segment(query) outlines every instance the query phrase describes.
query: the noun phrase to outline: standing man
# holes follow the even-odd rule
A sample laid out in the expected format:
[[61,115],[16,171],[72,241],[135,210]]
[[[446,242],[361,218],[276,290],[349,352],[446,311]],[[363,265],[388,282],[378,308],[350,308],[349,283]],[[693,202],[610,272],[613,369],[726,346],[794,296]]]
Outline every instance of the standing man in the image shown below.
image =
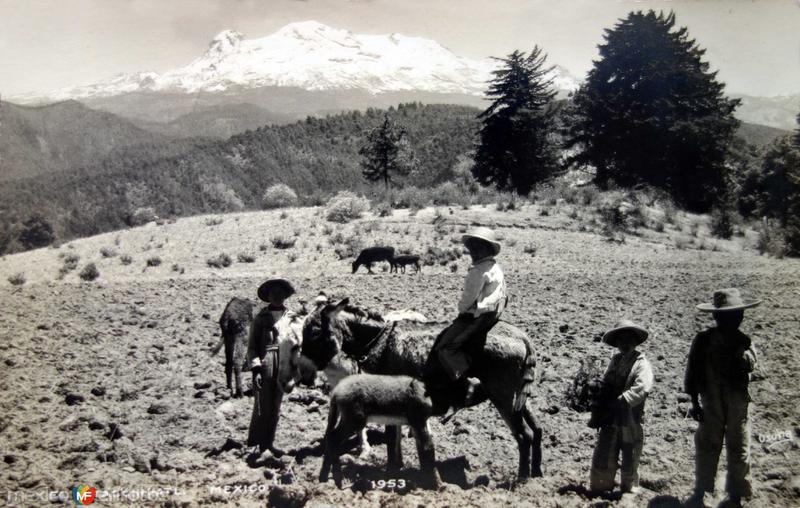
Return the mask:
[[590,472],[590,489],[595,492],[613,491],[617,470],[621,469],[621,489],[623,493],[638,493],[639,478],[638,469],[644,438],[642,427],[645,401],[653,386],[654,376],[650,362],[636,348],[646,340],[649,334],[645,328],[629,320],[622,320],[611,330],[604,334],[603,342],[618,349],[618,353],[612,357],[603,378],[601,392],[605,395],[598,410],[604,414],[600,417],[594,411],[588,426],[599,429]]
[[[477,227],[463,236],[462,240],[469,252],[473,263],[467,275],[464,288],[458,306],[458,315],[451,325],[440,334],[430,354],[426,368],[426,383],[434,393],[441,392],[443,388],[451,387],[452,403],[469,405],[474,389],[480,382],[465,377],[472,361],[466,350],[471,341],[484,337],[499,320],[506,304],[507,294],[503,271],[495,257],[500,251],[501,246],[492,230],[486,227]],[[441,379],[441,374],[437,375],[435,363],[440,363],[450,383]]]
[[750,436],[749,405],[751,399],[748,388],[750,375],[757,367],[757,357],[750,338],[739,330],[744,314],[744,309],[757,306],[761,301],[743,301],[739,289],[729,288],[714,291],[712,304],[701,304],[696,307],[702,312],[711,312],[717,325],[697,334],[693,341],[689,354],[685,380],[685,392],[691,396],[692,404],[690,414],[699,423],[695,436],[695,483],[694,492],[687,502],[687,506],[702,506],[705,492],[713,492],[719,457],[724,439],[727,453],[727,475],[725,488],[728,496],[721,506],[732,507],[741,506],[741,500],[752,496],[750,480]]
[[256,316],[251,325],[248,343],[247,361],[253,375],[254,405],[248,435],[247,446],[259,446],[259,452],[269,450],[278,455],[284,453],[273,446],[283,394],[278,382],[279,367],[278,358],[278,329],[275,325],[282,319],[291,317],[293,313],[285,307],[283,302],[296,292],[290,282],[284,279],[271,279],[263,283],[258,290],[258,298],[268,303]]

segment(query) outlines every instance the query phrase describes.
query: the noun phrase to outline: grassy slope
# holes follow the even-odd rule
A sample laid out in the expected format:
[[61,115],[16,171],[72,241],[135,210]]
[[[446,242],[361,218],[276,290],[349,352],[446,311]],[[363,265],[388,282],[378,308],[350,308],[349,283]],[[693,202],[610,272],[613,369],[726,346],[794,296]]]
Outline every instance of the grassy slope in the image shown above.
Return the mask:
[[[793,366],[797,365],[800,309],[795,296],[800,264],[760,257],[747,247],[752,237],[716,242],[717,251],[675,247],[678,236],[707,244],[705,217],[679,216],[679,231],[669,224],[663,233],[644,231],[620,244],[582,228],[591,222],[585,209],[573,220],[571,207],[561,204],[542,217],[540,205],[527,205],[515,211],[441,209],[444,225],[434,226],[434,210],[424,210],[411,219],[405,212],[328,229],[318,209],[305,209],[226,215],[221,224],[206,226],[207,217],[196,217],[73,241],[59,249],[44,249],[0,258],[0,299],[8,311],[0,320],[0,352],[12,374],[4,380],[0,409],[15,416],[4,435],[14,455],[25,457],[0,473],[0,488],[61,487],[83,481],[110,488],[150,485],[179,486],[187,499],[216,503],[226,499],[208,491],[208,485],[269,484],[292,471],[295,489],[306,489],[315,501],[350,506],[441,504],[464,506],[585,506],[590,502],[574,490],[587,479],[594,437],[583,416],[564,407],[563,394],[581,359],[591,355],[606,361],[613,351],[593,340],[622,316],[634,317],[650,328],[652,338],[642,347],[656,369],[656,387],[648,402],[645,451],[640,471],[646,488],[639,499],[611,503],[620,506],[641,506],[660,495],[667,503],[688,494],[692,479],[692,422],[684,418],[686,403],[678,401],[684,360],[692,334],[709,321],[693,309],[714,287],[736,285],[766,302],[748,313],[744,329],[753,334],[769,379],[754,385],[753,431],[756,435],[796,429],[800,413],[794,401]],[[543,371],[539,397],[532,403],[545,428],[545,478],[509,491],[501,485],[515,474],[516,446],[494,410],[487,406],[465,411],[447,426],[432,422],[439,461],[463,455],[471,466],[467,480],[486,473],[491,484],[466,490],[451,484],[440,494],[416,490],[403,497],[377,490],[362,496],[316,483],[320,457],[270,462],[265,468],[249,468],[236,449],[211,458],[204,455],[230,437],[244,439],[252,400],[226,401],[220,358],[210,359],[205,351],[216,339],[216,319],[231,295],[253,296],[259,280],[277,274],[296,281],[302,295],[313,296],[320,289],[381,309],[412,307],[439,321],[451,318],[468,260],[455,261],[457,274],[448,266],[424,267],[422,275],[349,275],[349,260],[337,260],[328,238],[362,232],[365,244],[388,243],[420,252],[425,245],[452,246],[465,228],[477,223],[495,226],[505,242],[501,257],[512,293],[507,319],[526,329],[534,338]],[[756,506],[791,506],[789,480],[798,461],[797,444],[771,449],[753,442]],[[300,389],[288,399],[279,429],[278,445],[287,448],[304,447],[323,433],[326,408],[317,389]],[[79,253],[82,264],[95,260],[102,276],[94,283],[77,284],[75,273],[56,283],[60,251]],[[227,269],[211,269],[204,260],[219,253],[255,252],[256,263],[235,263]],[[354,462],[368,478],[385,479],[383,450],[369,460]],[[258,250],[276,234],[298,234],[298,243],[292,251]],[[111,442],[87,426],[90,422],[121,425],[126,438]],[[118,257],[103,259],[98,251],[109,246],[134,257],[132,265],[122,266]],[[31,282],[20,289],[8,287],[5,278],[22,270]],[[151,471],[135,465],[158,455],[168,470]],[[68,391],[87,397],[78,407],[63,404]],[[406,439],[406,465],[413,468],[417,463],[412,443]],[[146,257],[160,255],[162,266],[144,269]],[[247,507],[261,505],[255,495],[235,498]],[[147,414],[153,403],[166,404],[166,414]],[[107,395],[91,396],[89,389],[103,385]],[[181,276],[171,270],[173,262],[186,270]],[[696,239],[689,231],[700,222]],[[535,245],[535,257],[524,250]]]

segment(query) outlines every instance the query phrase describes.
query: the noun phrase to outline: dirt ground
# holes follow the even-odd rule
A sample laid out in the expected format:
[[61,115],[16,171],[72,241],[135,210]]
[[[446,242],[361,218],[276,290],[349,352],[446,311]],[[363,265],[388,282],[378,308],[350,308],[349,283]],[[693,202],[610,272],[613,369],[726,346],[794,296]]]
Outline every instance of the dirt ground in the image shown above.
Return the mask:
[[[42,506],[42,493],[64,496],[72,486],[88,484],[104,495],[129,495],[96,503],[174,506],[217,505],[262,506],[268,501],[289,506],[530,506],[676,506],[689,495],[693,481],[693,433],[697,423],[685,417],[688,403],[681,390],[685,360],[693,334],[710,324],[709,316],[694,311],[695,304],[708,300],[713,288],[735,286],[764,304],[747,312],[742,329],[753,337],[766,378],[752,385],[752,473],[755,495],[750,506],[800,506],[800,407],[797,403],[800,357],[800,262],[764,258],[737,243],[720,241],[716,250],[679,249],[666,232],[639,232],[620,244],[558,216],[541,217],[533,206],[507,213],[472,211],[406,214],[329,228],[314,210],[293,210],[287,218],[271,212],[225,216],[223,224],[208,226],[201,217],[106,235],[0,259],[0,363],[0,490],[7,505]],[[421,274],[350,274],[349,259],[338,260],[327,237],[368,229],[365,243],[392,243],[418,250],[427,245],[454,246],[464,229],[475,222],[494,225],[506,244],[499,258],[505,269],[511,300],[504,318],[526,330],[535,342],[542,371],[537,398],[530,403],[544,428],[544,477],[516,485],[517,446],[496,411],[487,404],[460,412],[451,423],[432,422],[437,458],[447,485],[439,492],[415,488],[418,463],[412,438],[404,438],[405,469],[387,474],[381,428],[370,430],[374,453],[364,460],[345,456],[346,489],[316,482],[321,460],[316,444],[324,430],[328,402],[321,386],[298,388],[284,400],[276,444],[291,454],[254,457],[243,446],[254,399],[228,398],[221,357],[208,354],[218,337],[217,319],[230,297],[254,297],[259,282],[275,273],[292,279],[305,297],[322,290],[382,311],[410,307],[439,322],[452,318],[468,261],[464,258],[444,265],[424,266]],[[595,435],[585,424],[589,415],[568,409],[564,394],[582,359],[596,356],[605,364],[614,351],[598,339],[620,317],[631,317],[648,327],[652,336],[641,348],[654,366],[656,383],[646,405],[645,444],[640,468],[642,493],[617,499],[589,499],[584,493]],[[74,272],[57,281],[62,251],[96,262],[101,275],[95,282],[80,282]],[[236,252],[257,252],[257,261],[219,269],[208,267],[204,260],[220,251]],[[291,253],[258,247],[275,231],[293,232],[300,240]],[[103,246],[134,254],[131,266],[98,254]],[[29,283],[16,287],[4,282],[9,275],[24,271]],[[163,265],[144,269],[144,259],[159,252]],[[724,457],[712,506],[722,498]]]

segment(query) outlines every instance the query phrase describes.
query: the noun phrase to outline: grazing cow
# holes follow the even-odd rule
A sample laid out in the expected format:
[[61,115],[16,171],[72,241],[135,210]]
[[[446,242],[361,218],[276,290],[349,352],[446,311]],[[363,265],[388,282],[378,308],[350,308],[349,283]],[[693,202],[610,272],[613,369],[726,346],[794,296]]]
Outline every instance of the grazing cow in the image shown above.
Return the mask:
[[[323,463],[319,478],[321,482],[326,482],[332,466],[335,485],[342,488],[342,477],[340,457],[343,443],[351,436],[363,430],[369,421],[393,425],[410,425],[416,438],[419,460],[424,474],[432,487],[437,488],[441,482],[435,467],[435,451],[427,421],[433,411],[433,405],[422,382],[407,376],[393,376],[366,374],[357,374],[345,377],[332,391],[327,428],[324,440],[325,448]],[[395,440],[398,446],[389,446],[389,465],[396,464],[399,452],[399,440]]]
[[394,257],[394,247],[371,247],[362,250],[357,258],[352,264],[352,272],[354,275],[360,266],[366,266],[369,273],[372,273],[372,264],[381,261],[385,261],[391,264]]
[[413,265],[417,274],[421,270],[420,263],[420,256],[416,255],[401,255],[393,258],[391,262],[391,268],[390,272],[397,272],[399,267],[403,274],[404,273],[407,265]]
[[[225,362],[226,384],[233,397],[241,397],[243,393],[242,388],[241,372],[246,361],[249,328],[253,318],[254,305],[248,300],[234,296],[228,303],[219,320],[222,338],[219,345],[211,353],[215,354],[223,343],[225,347]],[[232,386],[232,378],[235,374],[235,391]]]

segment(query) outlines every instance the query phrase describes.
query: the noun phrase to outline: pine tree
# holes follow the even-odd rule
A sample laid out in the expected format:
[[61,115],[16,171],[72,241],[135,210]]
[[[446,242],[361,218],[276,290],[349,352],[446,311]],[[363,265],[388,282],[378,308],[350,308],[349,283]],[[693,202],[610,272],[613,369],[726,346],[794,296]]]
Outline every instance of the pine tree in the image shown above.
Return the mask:
[[667,190],[679,203],[694,210],[707,210],[725,190],[725,163],[728,150],[739,123],[732,115],[740,101],[728,99],[723,95],[724,85],[716,80],[716,74],[702,58],[705,52],[689,37],[686,28],[675,29],[675,14],[657,14],[652,11],[631,13],[604,34],[605,43],[599,46],[600,57],[574,98],[574,121],[570,127],[566,149],[577,148],[577,152],[567,160],[570,165],[595,167],[597,184],[604,187],[613,182],[626,187],[643,183]]
[[505,58],[495,58],[504,65],[495,72],[486,95],[493,100],[491,105],[477,117],[483,123],[479,132],[480,138],[475,155],[474,175],[483,185],[494,184],[500,189],[512,189],[522,194],[527,194],[535,184],[549,178],[558,169],[557,147],[553,137],[555,131],[553,99],[556,93],[548,75],[553,69],[544,67],[547,56],[536,45],[529,55],[516,50]]
[[800,149],[800,113],[798,113],[798,115],[796,119],[798,126],[797,130],[795,132],[794,139],[794,143],[797,148]]
[[[408,173],[414,167],[414,157],[407,139],[405,129],[397,125],[388,114],[384,114],[382,122],[367,134],[365,144],[359,149],[359,153],[362,157],[360,163],[364,177],[371,182],[383,181],[387,191],[393,174],[403,175]],[[369,109],[366,114],[372,114]]]

